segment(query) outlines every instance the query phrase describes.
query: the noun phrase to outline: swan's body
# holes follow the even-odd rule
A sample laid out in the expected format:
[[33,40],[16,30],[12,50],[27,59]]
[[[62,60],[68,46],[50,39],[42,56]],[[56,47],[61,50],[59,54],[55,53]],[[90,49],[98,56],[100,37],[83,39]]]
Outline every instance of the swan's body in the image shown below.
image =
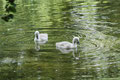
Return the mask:
[[40,45],[45,44],[48,40],[48,34],[46,33],[41,33],[40,35],[39,31],[35,31],[35,36],[34,40],[35,44],[35,48],[38,52],[40,49]]
[[57,48],[67,48],[65,49],[77,48],[77,44],[79,43],[79,38],[78,37],[74,37],[72,43],[68,42],[68,41],[57,42],[56,45]]
[[57,49],[63,53],[64,54],[66,54],[71,52],[75,49],[69,48],[71,49],[64,48],[60,48],[56,47],[56,49]]

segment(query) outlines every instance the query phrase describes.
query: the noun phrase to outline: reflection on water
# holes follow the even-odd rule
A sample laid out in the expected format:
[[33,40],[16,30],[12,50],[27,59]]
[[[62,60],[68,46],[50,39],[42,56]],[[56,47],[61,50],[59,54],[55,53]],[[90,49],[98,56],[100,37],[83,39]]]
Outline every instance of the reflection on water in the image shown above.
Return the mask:
[[[64,48],[60,48],[56,47],[56,49],[58,49],[61,53],[66,54],[70,53],[71,51],[74,59],[75,58],[77,61],[80,57],[80,53],[77,48],[68,48],[70,49]],[[78,56],[75,55],[78,54]]]
[[[15,0],[17,12],[14,15],[14,19],[10,22],[6,22],[1,19],[0,20],[0,74],[0,80],[21,80],[19,79],[26,80],[100,80],[107,80],[111,79],[118,80],[120,79],[120,37],[120,30],[119,26],[120,18],[119,20],[120,1],[109,0],[51,0]],[[62,41],[71,41],[74,35],[80,37],[80,44],[77,51],[75,50],[56,50],[55,43]],[[47,33],[49,36],[49,40],[47,44],[40,45],[40,50],[38,51],[35,50],[34,33],[37,29],[41,33]],[[1,0],[0,3],[0,18],[4,13],[5,0]]]

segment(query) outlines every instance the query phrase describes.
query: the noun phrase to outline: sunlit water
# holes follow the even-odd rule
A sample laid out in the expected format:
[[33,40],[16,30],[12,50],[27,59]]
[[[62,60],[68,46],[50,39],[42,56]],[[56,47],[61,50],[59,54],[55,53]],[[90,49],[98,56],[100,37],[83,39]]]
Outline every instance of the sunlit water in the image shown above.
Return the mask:
[[[0,80],[120,80],[120,17],[119,19],[120,13],[120,1],[118,0],[62,0],[16,0],[16,13],[14,13],[14,18],[7,22],[3,21],[5,20],[0,19]],[[80,43],[77,50],[60,50],[55,48],[55,43],[61,41],[68,41],[72,42],[73,36],[78,36],[80,39]],[[34,37],[34,33],[37,29],[41,33],[46,33],[49,35],[49,39],[47,43],[40,46],[40,50],[39,51],[35,49]],[[0,0],[0,18],[5,12],[4,8],[5,4],[5,0]]]

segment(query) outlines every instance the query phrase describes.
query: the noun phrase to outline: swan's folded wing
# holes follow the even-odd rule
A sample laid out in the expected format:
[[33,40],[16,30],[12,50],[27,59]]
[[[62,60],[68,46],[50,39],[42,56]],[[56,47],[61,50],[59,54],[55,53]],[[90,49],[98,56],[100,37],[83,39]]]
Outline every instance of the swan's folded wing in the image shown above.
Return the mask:
[[39,34],[41,38],[42,37],[47,37],[48,39],[48,34],[44,34],[46,33],[43,34]]
[[56,43],[56,47],[63,48],[71,48],[72,44],[72,43],[65,41],[61,42]]
[[41,40],[48,40],[48,34],[39,34]]

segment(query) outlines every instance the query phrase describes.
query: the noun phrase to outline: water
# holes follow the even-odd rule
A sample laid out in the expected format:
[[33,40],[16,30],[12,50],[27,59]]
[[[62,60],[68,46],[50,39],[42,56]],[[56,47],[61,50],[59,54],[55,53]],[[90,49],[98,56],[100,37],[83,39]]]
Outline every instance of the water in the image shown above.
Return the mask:
[[[15,17],[8,22],[0,19],[0,80],[119,80],[120,78],[120,22],[119,24],[120,19],[119,17],[120,9],[119,4],[120,6],[120,0],[113,1],[115,0],[26,0],[15,0],[16,8],[16,13],[13,13]],[[66,52],[62,50],[62,51],[56,49],[55,43],[61,41],[72,41],[73,36],[80,36],[80,44],[77,51],[75,50],[71,50]],[[35,50],[34,37],[34,33],[37,29],[42,33],[48,33],[49,37],[49,41],[45,44],[40,46],[40,50],[38,51]],[[0,17],[6,13],[4,8],[5,4],[5,0],[0,0]]]

